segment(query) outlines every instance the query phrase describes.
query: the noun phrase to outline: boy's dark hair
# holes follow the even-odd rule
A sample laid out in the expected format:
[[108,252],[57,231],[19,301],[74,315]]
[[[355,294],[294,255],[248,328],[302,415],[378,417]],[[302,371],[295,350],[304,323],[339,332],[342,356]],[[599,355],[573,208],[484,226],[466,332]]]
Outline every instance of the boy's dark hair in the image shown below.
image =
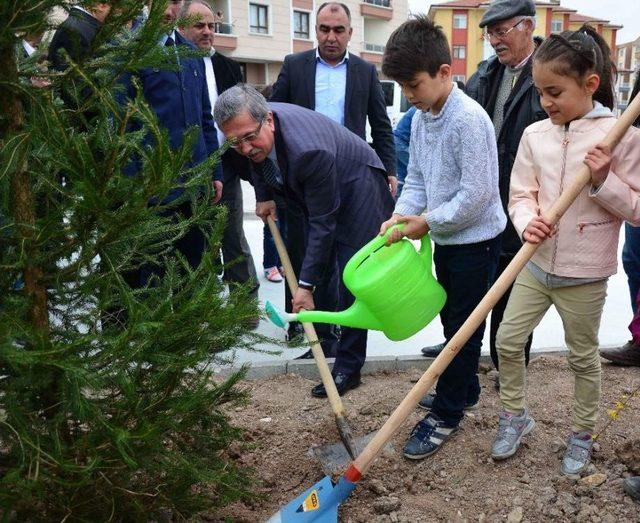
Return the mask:
[[382,66],[382,72],[388,77],[399,82],[410,82],[418,73],[427,72],[431,77],[435,77],[441,65],[446,64],[451,65],[451,53],[447,39],[441,27],[436,25],[427,17],[423,15],[405,22],[393,32],[386,45]]
[[613,110],[615,98],[613,87],[613,76],[617,70],[611,59],[611,52],[609,46],[593,27],[586,24],[576,31],[566,31],[560,34],[553,34],[543,42],[537,50],[534,58],[535,62],[549,64],[553,63],[551,67],[556,74],[575,77],[580,82],[589,74],[595,73],[600,76],[600,86],[592,98]]

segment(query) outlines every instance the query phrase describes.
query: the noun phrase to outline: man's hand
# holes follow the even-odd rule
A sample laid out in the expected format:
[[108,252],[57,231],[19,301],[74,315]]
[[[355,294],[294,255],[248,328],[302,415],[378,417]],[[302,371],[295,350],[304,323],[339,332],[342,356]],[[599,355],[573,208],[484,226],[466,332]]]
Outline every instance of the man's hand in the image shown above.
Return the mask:
[[270,201],[258,202],[256,204],[256,215],[261,218],[263,222],[267,223],[267,217],[271,216],[274,221],[277,221],[276,203],[272,200],[268,200]]
[[548,237],[553,236],[553,229],[550,221],[540,215],[533,218],[526,227],[523,233],[523,239],[529,243],[538,244],[545,240]]
[[417,240],[421,238],[429,232],[429,226],[424,218],[420,216],[403,216],[395,214],[388,220],[383,223],[380,230],[380,235],[384,235],[389,228],[394,225],[403,223],[405,225],[403,229],[395,229],[387,236],[387,245],[390,245],[399,241],[404,237],[414,240]]
[[213,182],[214,188],[214,195],[213,204],[218,203],[222,196],[223,190],[223,182],[217,180]]
[[606,179],[610,170],[611,164],[611,151],[609,147],[603,144],[599,144],[589,150],[585,157],[584,162],[589,168],[591,172],[591,183],[598,188]]
[[387,178],[389,187],[390,189],[391,196],[395,199],[397,194],[398,184],[398,180],[396,176],[388,176]]
[[314,310],[315,308],[312,292],[306,289],[298,288],[292,300],[293,313],[298,313],[301,309],[308,310]]

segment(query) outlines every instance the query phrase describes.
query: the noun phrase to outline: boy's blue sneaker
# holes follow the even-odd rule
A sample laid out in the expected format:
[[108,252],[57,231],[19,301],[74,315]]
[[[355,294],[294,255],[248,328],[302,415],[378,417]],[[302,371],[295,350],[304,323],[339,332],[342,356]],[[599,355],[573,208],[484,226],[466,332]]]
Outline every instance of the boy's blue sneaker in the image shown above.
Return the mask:
[[437,451],[449,437],[458,430],[458,426],[448,426],[437,416],[430,412],[426,417],[415,426],[404,448],[404,456],[410,459],[422,459],[429,456]]

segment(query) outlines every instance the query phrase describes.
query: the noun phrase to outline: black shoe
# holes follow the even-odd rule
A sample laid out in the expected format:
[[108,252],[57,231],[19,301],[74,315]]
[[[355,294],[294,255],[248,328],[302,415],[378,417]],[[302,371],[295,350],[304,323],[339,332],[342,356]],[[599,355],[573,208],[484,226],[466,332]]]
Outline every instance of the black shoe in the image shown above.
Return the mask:
[[623,488],[626,493],[635,500],[640,502],[640,476],[635,476],[624,479],[623,484]]
[[610,361],[615,364],[625,366],[640,366],[640,347],[631,340],[624,345],[620,347],[605,349],[600,349],[600,356]]
[[314,357],[313,353],[312,353],[311,349],[310,349],[306,351],[306,352],[299,356],[293,359],[297,360],[308,359],[313,359]]
[[432,346],[428,346],[421,349],[423,356],[431,358],[435,358],[441,353],[445,346],[445,342]]
[[301,340],[301,339],[304,334],[304,328],[300,322],[290,322],[287,332],[287,341],[289,342]]
[[[426,410],[431,410],[436,396],[436,394],[432,392],[426,394],[420,401],[417,406]],[[479,399],[474,400],[467,400],[465,403],[464,410],[469,411],[474,410],[478,408]]]
[[[336,385],[337,393],[341,396],[349,390],[357,388],[360,384],[360,373],[356,373],[349,375],[342,373],[338,373],[332,377]],[[319,398],[323,398],[327,396],[324,386],[321,382],[313,388],[311,392],[312,396]]]

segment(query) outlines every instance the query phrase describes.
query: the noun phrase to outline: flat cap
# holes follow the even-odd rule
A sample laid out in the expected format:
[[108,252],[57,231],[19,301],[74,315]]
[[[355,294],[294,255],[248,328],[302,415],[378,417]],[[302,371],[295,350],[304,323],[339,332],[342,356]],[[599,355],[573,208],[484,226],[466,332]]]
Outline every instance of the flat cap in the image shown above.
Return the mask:
[[483,28],[488,25],[504,20],[519,16],[536,16],[535,2],[532,0],[493,0],[479,23],[479,27]]

